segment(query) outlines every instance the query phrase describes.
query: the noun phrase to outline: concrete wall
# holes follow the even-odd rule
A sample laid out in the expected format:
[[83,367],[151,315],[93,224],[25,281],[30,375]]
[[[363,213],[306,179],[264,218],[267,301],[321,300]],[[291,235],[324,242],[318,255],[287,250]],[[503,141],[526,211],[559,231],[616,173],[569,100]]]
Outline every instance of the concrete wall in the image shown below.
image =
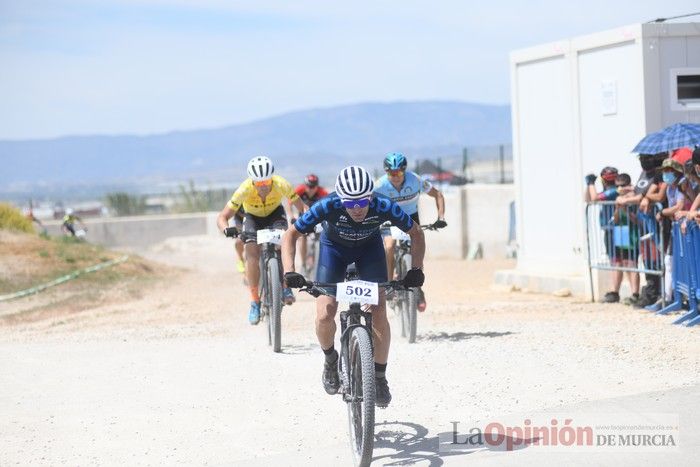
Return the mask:
[[[515,196],[512,184],[501,185],[491,184],[475,184],[464,187],[444,187],[443,191],[445,198],[445,219],[448,224],[446,228],[436,232],[426,231],[426,240],[427,244],[426,257],[438,259],[443,258],[461,259],[466,257],[469,250],[473,245],[481,244],[484,257],[504,257],[508,240],[509,218],[509,207]],[[419,204],[419,213],[423,224],[432,223],[438,218],[434,198],[421,196]]]
[[[198,213],[192,214],[147,216],[89,219],[85,221],[88,241],[110,247],[146,247],[161,242],[170,237],[216,233],[216,213]],[[49,235],[61,235],[61,221],[45,222]]]
[[[509,221],[509,204],[514,200],[513,185],[471,185],[465,188],[446,187],[444,191],[448,227],[436,232],[426,231],[427,250],[426,255],[431,258],[446,258],[461,259],[466,257],[470,245],[481,244],[486,257],[504,257],[508,237]],[[170,237],[207,234],[219,235],[216,225],[216,212],[207,213],[91,219],[85,221],[88,230],[87,241],[111,247],[131,247],[142,248],[161,242]],[[419,206],[421,219],[424,224],[432,223],[438,218],[434,198],[422,195]],[[60,235],[60,221],[45,222],[49,235]]]

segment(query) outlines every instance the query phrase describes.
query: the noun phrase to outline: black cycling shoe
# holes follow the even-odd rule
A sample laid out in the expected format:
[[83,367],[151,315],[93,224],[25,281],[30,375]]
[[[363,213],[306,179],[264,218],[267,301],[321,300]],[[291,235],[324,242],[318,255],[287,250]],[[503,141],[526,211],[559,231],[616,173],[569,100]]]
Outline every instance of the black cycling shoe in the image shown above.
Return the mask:
[[386,377],[376,377],[375,380],[376,391],[375,406],[382,408],[386,408],[389,404],[392,398]]
[[325,391],[330,395],[337,394],[340,386],[340,381],[338,371],[338,358],[332,363],[326,362],[324,364],[324,369],[322,375],[322,383]]

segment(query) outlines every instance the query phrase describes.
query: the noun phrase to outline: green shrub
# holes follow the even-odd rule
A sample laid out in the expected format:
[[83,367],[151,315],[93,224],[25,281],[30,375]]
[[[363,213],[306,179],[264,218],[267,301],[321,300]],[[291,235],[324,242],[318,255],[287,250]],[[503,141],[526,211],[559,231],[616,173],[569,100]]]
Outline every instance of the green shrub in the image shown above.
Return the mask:
[[12,230],[30,233],[34,233],[34,228],[31,220],[24,216],[18,209],[7,203],[0,203],[0,229]]

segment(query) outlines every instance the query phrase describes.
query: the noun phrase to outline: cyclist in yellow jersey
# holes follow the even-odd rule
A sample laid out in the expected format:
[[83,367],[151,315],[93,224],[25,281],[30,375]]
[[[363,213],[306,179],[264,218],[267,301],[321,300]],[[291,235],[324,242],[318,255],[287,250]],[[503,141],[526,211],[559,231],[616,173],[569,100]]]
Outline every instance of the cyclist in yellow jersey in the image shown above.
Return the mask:
[[[287,180],[274,174],[274,165],[269,158],[262,156],[253,158],[248,164],[247,171],[249,177],[237,189],[227,204],[218,215],[217,226],[222,233],[228,226],[229,221],[242,206],[245,211],[241,236],[245,244],[246,270],[246,276],[252,300],[249,315],[249,323],[258,324],[260,317],[260,300],[259,289],[260,269],[259,265],[260,249],[256,237],[257,230],[269,228],[287,230],[287,215],[282,204],[284,198],[288,198],[300,212],[306,211],[306,207],[295,192],[293,187]],[[283,298],[286,304],[294,303],[294,297],[291,289],[285,287],[283,291]]]

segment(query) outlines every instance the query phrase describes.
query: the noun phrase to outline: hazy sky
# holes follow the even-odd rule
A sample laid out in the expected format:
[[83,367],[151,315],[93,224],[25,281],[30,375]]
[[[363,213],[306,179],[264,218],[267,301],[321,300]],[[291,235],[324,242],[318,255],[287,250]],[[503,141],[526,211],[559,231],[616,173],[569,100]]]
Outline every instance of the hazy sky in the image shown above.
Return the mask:
[[356,0],[352,2],[257,0],[246,1],[186,0],[51,1],[0,0],[0,139],[36,138],[70,134],[102,134],[145,133],[223,126],[299,109],[367,101],[446,99],[504,104],[509,102],[508,52],[514,49],[644,21],[700,11],[698,0],[631,1],[590,0],[579,7],[561,0],[503,1],[374,1]]

